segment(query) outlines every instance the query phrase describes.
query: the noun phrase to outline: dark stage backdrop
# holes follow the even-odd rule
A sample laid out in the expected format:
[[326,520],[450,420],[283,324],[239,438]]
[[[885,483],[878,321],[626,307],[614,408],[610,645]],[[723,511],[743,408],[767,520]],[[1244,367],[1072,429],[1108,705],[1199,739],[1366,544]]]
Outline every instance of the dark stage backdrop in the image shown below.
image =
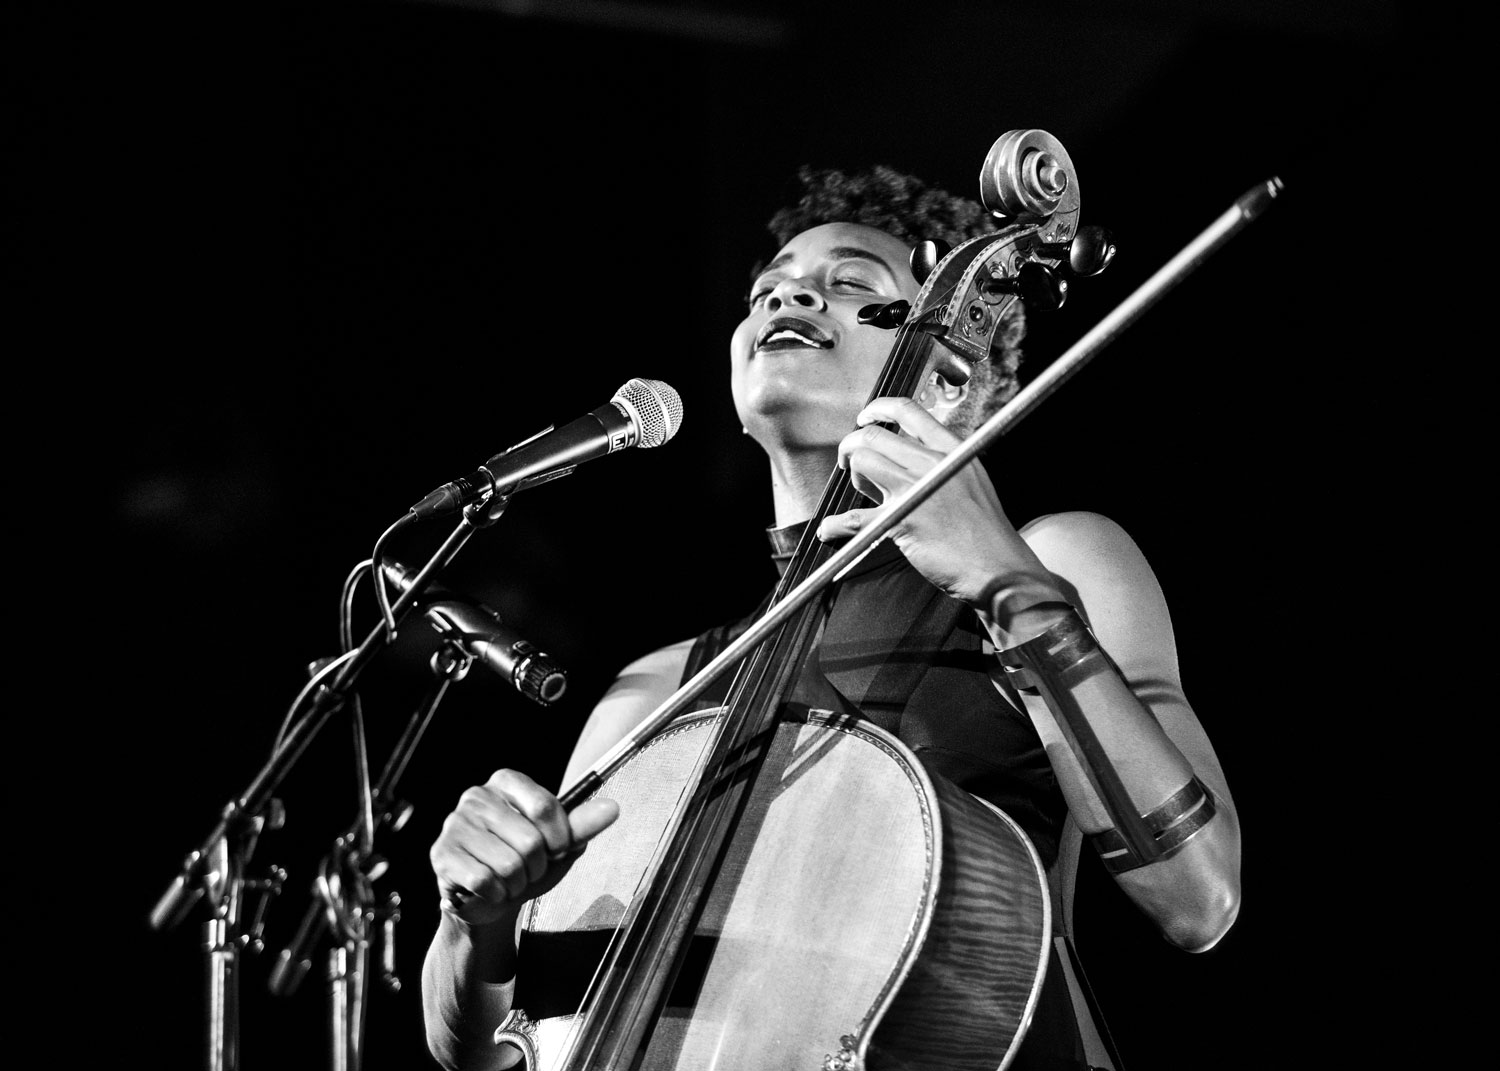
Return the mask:
[[[310,661],[333,653],[343,578],[412,501],[514,442],[601,405],[630,376],[661,378],[681,391],[686,423],[666,447],[601,460],[517,500],[500,523],[474,538],[445,580],[490,605],[571,671],[568,696],[549,711],[528,704],[478,668],[449,694],[403,783],[415,817],[382,847],[392,865],[379,890],[400,892],[399,993],[375,992],[368,1028],[368,1071],[428,1067],[418,1006],[419,965],[438,916],[426,851],[460,791],[507,764],[554,783],[589,708],[625,661],[750,608],[772,580],[760,529],[772,519],[763,459],[739,430],[727,389],[727,345],[755,259],[773,250],[763,226],[796,167],[889,164],[974,196],[984,152],[1005,129],[1041,126],[1065,142],[1079,171],[1084,221],[1110,227],[1121,246],[1116,265],[1050,318],[1032,317],[1027,373],[1039,371],[1255,183],[1280,174],[1285,197],[1107,350],[986,458],[1013,518],[1092,508],[1123,522],[1153,561],[1174,611],[1187,691],[1216,744],[1244,817],[1244,907],[1236,930],[1204,956],[1168,950],[1087,864],[1080,893],[1080,946],[1131,1071],[1277,1065],[1293,1035],[1300,1067],[1343,1049],[1330,995],[1361,969],[1336,937],[1356,900],[1324,838],[1352,745],[1332,718],[1351,670],[1303,653],[1361,581],[1370,454],[1362,414],[1389,394],[1399,328],[1370,280],[1390,271],[1381,227],[1392,222],[1390,133],[1405,123],[1402,92],[1388,75],[1398,29],[1391,5],[1376,2],[811,4],[761,0],[702,6],[610,0],[293,5],[281,12],[132,12],[74,32],[95,64],[27,98],[64,116],[29,182],[51,349],[41,349],[77,484],[56,489],[73,512],[38,569],[86,613],[64,625],[90,652],[67,704],[34,712],[47,761],[23,764],[13,792],[31,813],[19,859],[62,859],[68,890],[87,889],[79,956],[21,886],[22,928],[91,1007],[65,1046],[102,1044],[87,1024],[121,1017],[105,1048],[108,1062],[180,1069],[199,1065],[203,996],[198,914],[174,933],[151,933],[144,919],[182,860],[258,770]],[[242,1040],[245,1068],[322,1068],[327,1003],[316,976],[290,1001],[266,995],[266,969],[302,914],[316,863],[355,813],[348,719],[336,716],[279,788],[289,820],[255,855],[291,875],[267,922],[267,953],[245,965]],[[433,634],[413,623],[361,682],[376,768],[425,687]],[[390,551],[423,562],[449,529],[436,521],[399,535]],[[375,619],[363,591],[356,607],[361,637]]]

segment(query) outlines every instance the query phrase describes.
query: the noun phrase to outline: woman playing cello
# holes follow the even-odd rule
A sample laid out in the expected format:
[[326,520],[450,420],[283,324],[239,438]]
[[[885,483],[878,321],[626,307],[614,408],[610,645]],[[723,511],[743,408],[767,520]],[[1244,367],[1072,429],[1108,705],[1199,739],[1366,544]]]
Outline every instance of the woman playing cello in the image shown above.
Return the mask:
[[[1082,512],[1049,515],[1016,528],[985,468],[974,462],[927,500],[842,579],[789,702],[850,712],[897,736],[928,769],[1000,808],[1024,830],[1047,869],[1054,865],[1065,819],[1071,816],[1127,896],[1173,945],[1191,951],[1211,948],[1235,921],[1239,895],[1239,834],[1234,804],[1210,743],[1182,692],[1168,607],[1150,566],[1126,532],[1104,516]],[[860,317],[869,306],[916,299],[920,285],[909,264],[914,245],[935,238],[954,246],[994,228],[983,207],[882,167],[859,175],[803,171],[803,197],[770,221],[779,248],[753,279],[747,314],[731,338],[731,387],[741,424],[768,455],[775,516],[773,558],[795,544],[835,469],[846,471],[869,502],[817,520],[817,538],[834,544],[856,533],[878,503],[907,488],[1015,392],[1024,314],[1017,303],[994,336],[993,355],[960,384],[936,372],[910,397],[869,398],[892,345],[889,331]],[[597,797],[567,812],[552,791],[509,769],[464,792],[430,853],[444,910],[422,974],[429,1047],[445,1068],[501,1068],[516,1062],[519,1050],[494,1042],[494,1030],[510,1011],[516,980],[516,929],[522,907],[560,883],[588,843],[620,817],[615,804]],[[625,668],[591,715],[571,757],[566,787],[745,627],[739,621],[648,655]],[[1059,700],[1079,710],[1162,850],[1142,859],[1122,840],[1055,712]],[[1087,1062],[1060,971],[1051,971],[1011,1068],[1083,1068]]]

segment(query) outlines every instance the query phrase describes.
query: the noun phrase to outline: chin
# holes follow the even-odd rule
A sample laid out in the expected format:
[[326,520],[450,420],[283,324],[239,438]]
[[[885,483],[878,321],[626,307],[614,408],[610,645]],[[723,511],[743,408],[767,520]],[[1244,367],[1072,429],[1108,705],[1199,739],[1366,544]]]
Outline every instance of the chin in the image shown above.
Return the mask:
[[855,429],[855,420],[863,402],[852,403],[842,393],[830,398],[826,392],[810,392],[807,383],[794,383],[779,377],[769,377],[752,382],[735,384],[735,406],[742,425],[756,441],[769,449],[777,445],[798,449],[835,448],[844,436]]
[[835,426],[828,421],[826,415],[788,409],[775,414],[758,414],[742,422],[750,437],[768,451],[835,451],[840,441],[853,427],[852,419],[845,425]]

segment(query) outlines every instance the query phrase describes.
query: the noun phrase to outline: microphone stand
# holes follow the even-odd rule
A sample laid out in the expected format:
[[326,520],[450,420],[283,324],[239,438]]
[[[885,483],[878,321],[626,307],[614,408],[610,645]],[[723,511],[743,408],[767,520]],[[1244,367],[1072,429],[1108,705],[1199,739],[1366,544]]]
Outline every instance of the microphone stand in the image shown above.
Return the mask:
[[[389,892],[383,904],[377,904],[372,884],[388,871],[388,862],[373,851],[374,837],[386,829],[398,834],[412,814],[412,807],[395,797],[397,785],[449,686],[467,675],[473,659],[457,638],[447,638],[431,658],[430,669],[435,681],[408,722],[373,789],[362,793],[360,814],[320,863],[311,903],[291,943],[282,950],[270,975],[269,988],[277,996],[292,996],[312,966],[313,948],[331,928],[341,942],[329,950],[326,975],[329,999],[330,1067],[335,1071],[359,1071],[362,1059],[371,945],[378,947],[380,981],[390,992],[400,991],[401,983],[395,969],[395,924],[400,918],[400,896]],[[363,747],[357,747],[363,771]],[[372,938],[373,923],[379,925],[378,934]]]
[[[244,875],[257,838],[264,829],[279,829],[285,816],[278,800],[271,799],[264,815],[236,823],[234,830],[217,843],[203,889],[213,907],[213,914],[202,926],[202,949],[205,955],[206,1016],[208,1029],[205,1062],[210,1071],[231,1071],[238,1066],[240,958],[242,947],[260,951],[265,911],[271,897],[280,893],[287,872],[272,865],[263,879],[248,879]],[[253,904],[248,925],[241,934],[241,923],[248,905]]]
[[[151,910],[148,923],[159,932],[180,924],[201,899],[207,898],[215,913],[203,929],[207,985],[207,1068],[211,1071],[237,1071],[239,1063],[239,954],[242,947],[259,947],[259,935],[240,931],[245,891],[267,893],[255,915],[263,915],[264,899],[281,886],[275,870],[265,883],[250,883],[243,877],[259,833],[282,823],[281,807],[271,795],[333,713],[342,708],[351,686],[389,639],[385,621],[380,621],[356,650],[342,658],[332,683],[311,688],[309,714],[293,721],[286,737],[240,795],[226,803],[214,828],[185,858],[179,872]],[[491,496],[465,506],[461,520],[390,608],[392,619],[398,623],[411,611],[435,574],[448,565],[476,531],[494,524],[502,514],[510,498]],[[363,791],[366,818],[371,808],[369,792]],[[392,530],[416,519],[408,513]],[[363,825],[368,834],[373,822]]]

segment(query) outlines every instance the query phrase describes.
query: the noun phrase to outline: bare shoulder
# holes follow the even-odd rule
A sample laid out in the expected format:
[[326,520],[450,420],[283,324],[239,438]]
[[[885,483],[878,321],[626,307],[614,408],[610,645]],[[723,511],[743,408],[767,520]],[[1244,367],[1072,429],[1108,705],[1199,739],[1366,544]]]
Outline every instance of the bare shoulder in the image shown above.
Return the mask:
[[1059,579],[1104,645],[1121,661],[1152,663],[1157,673],[1176,678],[1176,649],[1166,599],[1155,574],[1140,547],[1121,525],[1100,513],[1074,511],[1043,516],[1027,524],[1020,533],[1047,568]]
[[1021,535],[1046,563],[1049,557],[1060,563],[1080,568],[1099,567],[1136,567],[1146,565],[1143,553],[1123,527],[1106,515],[1085,511],[1070,511],[1042,516],[1026,524],[1021,530]]
[[1110,588],[1124,588],[1137,597],[1144,595],[1160,598],[1160,590],[1154,573],[1142,550],[1121,525],[1101,513],[1072,511],[1043,516],[1026,524],[1021,530],[1021,535],[1050,571],[1077,587],[1087,588],[1097,595]]
[[694,643],[694,639],[686,639],[655,650],[635,660],[622,669],[607,695],[622,691],[652,687],[664,677],[669,677],[673,683],[662,698],[674,690],[686,665]]
[[569,762],[564,784],[570,784],[666,700],[680,685],[694,641],[687,639],[653,651],[636,659],[624,667],[591,713],[581,733]]

